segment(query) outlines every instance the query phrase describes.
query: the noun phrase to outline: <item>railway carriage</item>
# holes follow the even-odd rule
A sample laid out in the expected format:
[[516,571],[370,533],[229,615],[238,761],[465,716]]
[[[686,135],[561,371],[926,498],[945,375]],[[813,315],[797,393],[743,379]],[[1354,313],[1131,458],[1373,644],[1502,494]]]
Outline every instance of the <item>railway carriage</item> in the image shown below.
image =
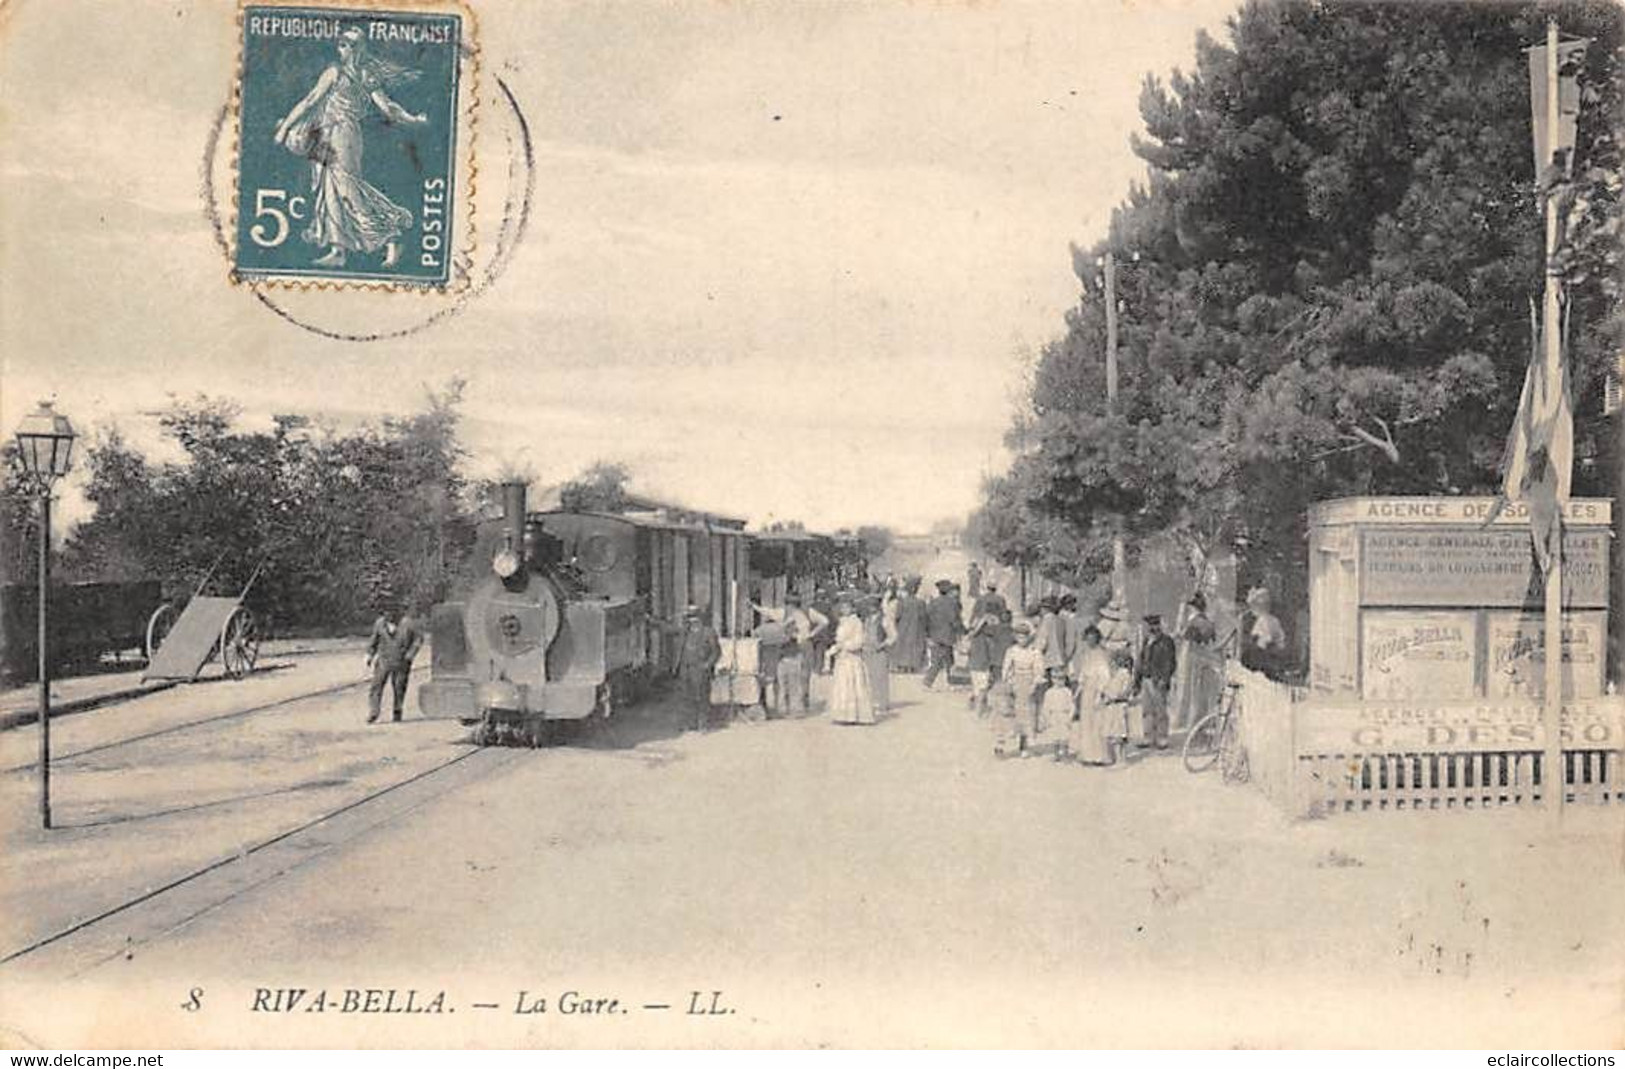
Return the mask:
[[[108,583],[52,583],[49,605],[48,640],[53,672],[93,664],[109,653],[121,657],[125,652],[142,650],[154,610],[163,602],[160,582],[155,579]],[[38,673],[38,584],[0,584],[0,678],[9,684],[34,680]]]

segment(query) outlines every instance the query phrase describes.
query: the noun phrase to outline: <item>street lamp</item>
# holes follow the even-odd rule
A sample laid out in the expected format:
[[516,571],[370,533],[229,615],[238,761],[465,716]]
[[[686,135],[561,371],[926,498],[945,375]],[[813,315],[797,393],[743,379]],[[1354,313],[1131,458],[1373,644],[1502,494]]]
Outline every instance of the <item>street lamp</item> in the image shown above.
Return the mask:
[[42,401],[37,411],[24,419],[15,436],[23,468],[34,484],[39,504],[38,626],[40,758],[41,792],[40,800],[42,827],[51,828],[49,780],[50,671],[47,604],[49,585],[50,510],[51,490],[57,479],[67,474],[76,435],[69,420],[54,411],[52,403]]

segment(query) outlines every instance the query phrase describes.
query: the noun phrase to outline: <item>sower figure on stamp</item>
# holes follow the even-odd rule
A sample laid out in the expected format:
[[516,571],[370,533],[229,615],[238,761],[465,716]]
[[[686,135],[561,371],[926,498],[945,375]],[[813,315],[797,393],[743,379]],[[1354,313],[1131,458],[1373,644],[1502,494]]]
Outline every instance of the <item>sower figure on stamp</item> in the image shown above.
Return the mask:
[[1149,614],[1144,618],[1148,633],[1148,639],[1136,671],[1136,686],[1140,691],[1145,737],[1140,746],[1153,745],[1158,749],[1167,749],[1169,745],[1169,717],[1168,702],[1171,683],[1176,667],[1176,649],[1173,639],[1161,629],[1161,615]]
[[372,671],[369,693],[369,724],[377,721],[381,713],[381,699],[386,684],[392,686],[393,722],[401,722],[412,662],[423,641],[422,633],[414,618],[406,611],[387,611],[375,621],[367,652],[367,665]]
[[400,235],[412,226],[412,214],[362,178],[363,139],[362,124],[372,104],[388,121],[403,124],[427,124],[427,115],[409,113],[386,94],[385,90],[414,80],[419,74],[368,53],[360,29],[346,29],[337,41],[338,61],[324,70],[313,87],[277,125],[273,138],[293,153],[311,160],[313,199],[310,222],[301,235],[307,243],[330,247],[315,263],[328,268],[343,265],[349,252],[371,253],[385,248],[383,267],[393,267],[400,258]]
[[693,720],[695,730],[705,730],[709,721],[711,688],[716,666],[721,656],[720,641],[698,606],[689,606],[685,616],[685,631],[679,656],[678,671],[681,689]]

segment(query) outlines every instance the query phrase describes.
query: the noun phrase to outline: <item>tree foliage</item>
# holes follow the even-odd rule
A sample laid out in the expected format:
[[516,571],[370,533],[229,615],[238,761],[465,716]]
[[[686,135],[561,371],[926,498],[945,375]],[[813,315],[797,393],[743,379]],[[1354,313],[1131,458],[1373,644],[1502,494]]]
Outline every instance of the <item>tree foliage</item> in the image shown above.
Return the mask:
[[366,621],[386,602],[425,606],[440,598],[471,544],[473,527],[460,468],[464,455],[456,437],[463,384],[458,380],[429,395],[421,411],[347,433],[314,426],[305,416],[277,415],[268,431],[239,431],[237,406],[221,399],[175,400],[160,418],[161,428],[184,454],[177,462],[153,463],[114,430],[101,432],[87,449],[88,496],[95,514],[75,530],[64,549],[65,563],[76,578],[113,580],[149,576],[162,578],[167,597],[186,597],[207,577],[209,592],[239,592],[259,567],[249,602],[283,628],[342,628]]
[[38,555],[38,514],[35,484],[24,470],[20,453],[14,440],[0,445],[0,479],[4,480],[0,487],[0,583],[37,583],[36,571]]
[[[1529,302],[1542,292],[1543,236],[1532,154],[1526,46],[1544,39],[1544,14],[1531,5],[1249,2],[1230,20],[1228,45],[1200,35],[1195,72],[1145,81],[1140,105],[1148,135],[1134,144],[1149,166],[1148,183],[1131,189],[1103,240],[1072,255],[1085,296],[1040,357],[1012,471],[988,484],[975,530],[1002,561],[1025,560],[1058,577],[1099,573],[1118,518],[1131,536],[1168,531],[1208,546],[1239,543],[1256,578],[1302,579],[1303,515],[1312,501],[1353,494],[1490,493],[1530,352]],[[1580,454],[1593,453],[1604,363],[1625,338],[1618,291],[1622,16],[1614,5],[1574,4],[1556,10],[1565,35],[1589,36],[1569,247]],[[1102,258],[1110,251],[1118,268],[1120,400],[1107,404]],[[1576,492],[1596,491],[1585,463],[1577,469]]]
[[626,511],[627,503],[626,486],[630,479],[630,471],[624,463],[611,461],[596,461],[579,475],[562,486],[560,490],[560,507],[566,511],[589,511],[617,513]]

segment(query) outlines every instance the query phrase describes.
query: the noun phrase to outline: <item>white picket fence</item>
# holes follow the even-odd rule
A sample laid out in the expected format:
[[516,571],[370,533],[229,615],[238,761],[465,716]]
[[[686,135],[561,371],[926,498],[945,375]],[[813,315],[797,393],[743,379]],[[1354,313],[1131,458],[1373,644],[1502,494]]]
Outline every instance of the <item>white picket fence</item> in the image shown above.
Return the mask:
[[[1485,809],[1543,804],[1549,784],[1540,738],[1539,710],[1457,702],[1451,709],[1466,728],[1426,728],[1404,723],[1408,710],[1357,704],[1329,705],[1306,693],[1234,667],[1230,678],[1241,683],[1241,739],[1247,751],[1251,782],[1282,809],[1295,816],[1321,816],[1359,811]],[[1625,756],[1618,747],[1625,736],[1625,700],[1604,697],[1565,708],[1563,775],[1566,804],[1625,805]],[[1368,723],[1392,711],[1388,731]],[[1513,731],[1503,722],[1512,717]]]

